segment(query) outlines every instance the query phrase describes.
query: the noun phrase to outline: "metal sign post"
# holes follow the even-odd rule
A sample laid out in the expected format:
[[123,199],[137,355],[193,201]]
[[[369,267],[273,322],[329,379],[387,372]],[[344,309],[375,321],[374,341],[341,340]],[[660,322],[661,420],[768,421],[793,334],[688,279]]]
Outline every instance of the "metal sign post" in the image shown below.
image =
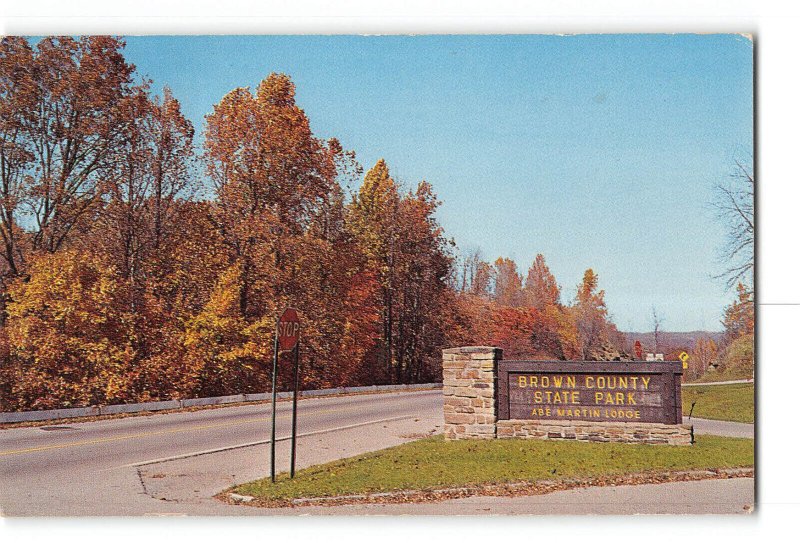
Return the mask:
[[271,431],[271,472],[271,479],[274,484],[275,481],[275,449],[276,427],[276,408],[277,390],[276,386],[277,374],[278,346],[278,335],[276,332],[274,343],[274,352],[272,378],[272,408]]
[[272,403],[271,446],[271,482],[275,482],[276,461],[275,456],[276,425],[277,373],[279,348],[285,351],[294,350],[295,354],[294,367],[295,378],[293,404],[291,476],[294,477],[296,428],[296,407],[299,378],[299,332],[300,324],[296,309],[290,308],[286,309],[278,320],[276,326],[272,379]]
[[294,389],[293,396],[292,419],[291,453],[290,472],[290,478],[294,478],[295,472],[296,446],[297,413],[297,403],[299,387],[299,351],[300,345],[299,339],[294,349]]

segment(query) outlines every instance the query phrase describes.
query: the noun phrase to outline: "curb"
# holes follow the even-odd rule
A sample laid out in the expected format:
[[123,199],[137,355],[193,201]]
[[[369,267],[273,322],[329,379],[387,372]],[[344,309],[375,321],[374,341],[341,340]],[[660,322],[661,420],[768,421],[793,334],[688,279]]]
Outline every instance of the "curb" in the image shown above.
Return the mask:
[[586,479],[544,480],[531,482],[493,483],[472,486],[421,490],[402,490],[385,492],[308,498],[300,498],[262,502],[253,496],[237,495],[250,499],[240,500],[233,497],[234,493],[223,493],[217,496],[231,498],[233,502],[247,503],[252,506],[263,507],[288,507],[325,506],[332,507],[346,505],[416,503],[429,503],[475,496],[514,497],[527,495],[548,494],[556,491],[597,486],[633,486],[645,484],[737,478],[754,476],[754,468],[744,467],[742,468],[723,468],[712,470],[667,471],[652,473],[639,473],[611,476],[590,477]]

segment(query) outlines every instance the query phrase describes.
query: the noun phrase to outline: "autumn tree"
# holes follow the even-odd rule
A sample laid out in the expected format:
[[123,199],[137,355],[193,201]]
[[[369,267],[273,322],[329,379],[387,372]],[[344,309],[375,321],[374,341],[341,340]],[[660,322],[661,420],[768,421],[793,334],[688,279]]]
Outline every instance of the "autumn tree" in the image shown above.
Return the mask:
[[471,284],[469,292],[479,296],[489,296],[494,290],[496,275],[495,269],[487,262],[481,260],[477,264],[475,270],[474,278]]
[[754,374],[754,340],[755,310],[752,291],[742,283],[737,283],[737,299],[725,308],[723,323],[725,330],[718,357],[718,367],[731,379],[753,378]]
[[543,312],[547,306],[556,306],[560,304],[560,288],[557,283],[555,278],[548,267],[542,254],[537,254],[535,259],[528,272],[524,288],[525,303]]
[[[341,352],[341,347],[355,344],[371,346],[373,323],[345,310],[362,311],[361,304],[371,304],[377,279],[371,272],[362,273],[362,255],[345,224],[344,196],[339,184],[343,175],[359,173],[351,152],[345,152],[336,139],[324,142],[312,135],[308,118],[295,102],[295,86],[285,74],[272,74],[260,83],[254,94],[242,87],[226,95],[207,118],[205,153],[208,174],[214,184],[216,198],[211,204],[211,219],[228,249],[229,280],[218,288],[236,288],[240,324],[250,330],[263,330],[260,339],[269,334],[279,309],[291,304],[300,310],[305,323],[303,344],[304,358],[314,371],[306,375],[311,385],[339,384],[350,375],[359,359]],[[267,359],[253,342],[251,350],[228,360],[250,360],[263,365]]]
[[583,358],[587,360],[591,360],[607,338],[606,328],[607,312],[603,290],[598,290],[598,276],[590,269],[586,269],[582,283],[578,285],[575,303],[573,307]]
[[[64,345],[80,342],[109,358],[102,377],[124,392],[92,392],[92,401],[139,399],[175,393],[168,383],[173,380],[170,364],[152,365],[160,353],[171,351],[178,340],[180,323],[171,312],[174,306],[160,308],[152,302],[158,279],[169,274],[173,245],[159,247],[155,239],[181,235],[171,222],[177,195],[189,183],[188,167],[192,153],[191,126],[182,116],[177,101],[166,90],[163,102],[150,97],[147,84],[133,85],[134,69],[122,56],[123,42],[119,39],[103,37],[46,37],[32,47],[23,38],[4,38],[0,50],[0,83],[4,110],[0,121],[3,194],[0,225],[4,243],[4,302],[13,321],[5,332],[11,344],[5,361],[16,373],[32,360],[20,354],[21,336],[13,334],[21,322],[29,322],[17,312],[35,293],[30,284],[51,272],[54,260],[75,276],[63,280],[80,281],[92,270],[71,268],[68,259],[85,260],[103,279],[98,284],[114,296],[115,307],[93,306],[95,313],[66,331],[57,320],[43,320],[40,327],[54,327]],[[92,330],[91,323],[113,309],[126,324],[126,333],[120,337],[113,325]],[[125,349],[125,364],[112,363],[120,357],[95,345],[116,344]],[[35,355],[36,368],[44,369],[49,363],[47,356]],[[66,398],[72,394],[64,388],[55,397]],[[69,369],[73,376],[89,368]],[[87,356],[84,363],[100,364]]]
[[134,350],[129,340],[133,333],[133,320],[127,305],[126,283],[117,282],[116,271],[91,254],[78,254],[70,249],[53,254],[45,254],[34,261],[29,272],[29,280],[14,282],[9,289],[13,302],[8,305],[7,332],[10,344],[9,355],[13,362],[13,376],[8,407],[42,409],[116,403],[131,399],[129,372],[132,368]]
[[384,160],[379,160],[368,172],[350,207],[348,225],[367,257],[369,269],[374,270],[381,289],[379,312],[383,327],[381,361],[388,378],[394,382],[407,382],[431,374],[431,361],[439,356],[435,351],[445,343],[446,329],[442,315],[443,308],[455,302],[447,282],[452,270],[452,261],[442,229],[433,216],[439,204],[429,183],[421,182],[414,191],[402,195]]
[[381,354],[382,363],[389,378],[394,378],[396,364],[394,339],[397,290],[399,238],[399,229],[400,197],[396,183],[391,177],[385,161],[381,158],[367,173],[361,186],[350,207],[349,227],[357,239],[367,258],[370,266],[376,272],[381,288],[381,296],[380,311],[383,330],[382,335],[383,348]]
[[517,270],[516,262],[508,258],[500,257],[494,262],[495,278],[495,288],[494,297],[497,303],[501,305],[516,307],[522,305],[523,300],[522,291],[522,280]]
[[742,336],[754,334],[755,311],[752,294],[746,286],[742,283],[738,283],[736,288],[737,292],[737,299],[725,308],[724,314],[723,325],[725,329],[725,341],[730,342]]
[[113,152],[125,139],[125,120],[121,110],[132,90],[131,80],[134,67],[126,62],[121,51],[124,45],[121,40],[107,36],[93,36],[76,39],[69,37],[46,37],[36,45],[31,70],[36,91],[32,95],[29,110],[31,114],[23,126],[33,156],[25,204],[35,224],[32,240],[32,250],[54,252],[62,246],[74,228],[95,206],[101,193],[101,183],[110,171]]
[[455,281],[453,285],[453,289],[457,289],[462,293],[471,292],[476,294],[479,269],[483,261],[480,249],[475,249],[460,258],[460,276]]
[[74,227],[91,211],[98,200],[100,182],[109,166],[110,152],[121,139],[118,106],[130,92],[133,67],[126,63],[121,53],[123,42],[112,37],[96,36],[77,39],[69,37],[44,37],[33,48],[24,37],[4,37],[0,46],[0,237],[3,245],[0,251],[0,325],[5,318],[8,282],[27,271],[28,253],[44,251],[52,253],[59,249],[69,237]]
[[[31,167],[34,159],[33,146],[28,133],[32,121],[35,98],[33,67],[34,53],[25,38],[9,36],[0,40],[0,235],[2,242],[0,277],[3,284],[1,295],[5,298],[7,280],[19,275],[24,266],[24,254],[23,247],[25,235],[19,224],[19,210],[29,184]],[[0,313],[4,319],[4,310],[0,307]]]
[[[254,90],[238,88],[225,95],[207,116],[202,153],[210,192],[200,197],[194,152],[194,129],[168,87],[158,97],[121,55],[125,43],[115,37],[49,37],[32,46],[25,38],[6,37],[0,44],[0,393],[4,409],[43,408],[264,391],[269,385],[272,341],[277,315],[289,304],[299,309],[303,321],[301,388],[437,380],[440,376],[441,348],[469,343],[494,343],[517,356],[565,359],[593,356],[619,333],[609,320],[595,274],[588,269],[573,307],[561,305],[559,288],[542,255],[537,255],[523,285],[514,260],[500,257],[492,266],[475,251],[463,261],[460,286],[455,280],[453,245],[436,219],[439,202],[429,182],[400,186],[382,159],[369,170],[355,193],[348,192],[363,176],[354,154],[334,139],[323,141],[314,135],[308,118],[295,100],[295,86],[285,74],[270,74]],[[290,386],[290,359],[280,359],[278,388]],[[739,321],[740,309],[731,309],[731,323]]]
[[174,248],[173,238],[183,235],[180,225],[175,223],[180,198],[187,199],[194,191],[191,166],[193,158],[193,127],[181,112],[180,105],[167,87],[162,98],[151,98],[144,87],[124,101],[120,108],[125,119],[123,143],[117,146],[113,152],[114,164],[103,183],[103,203],[99,209],[94,226],[98,234],[90,243],[99,239],[126,281],[131,284],[132,307],[141,309],[146,289],[150,287],[151,293],[157,289],[156,282],[164,277],[171,267],[164,250]]
[[296,104],[294,83],[284,74],[272,74],[260,83],[254,96],[247,88],[239,88],[226,95],[207,118],[205,153],[208,174],[214,185],[217,199],[214,204],[213,217],[240,268],[239,301],[241,314],[248,319],[258,318],[266,312],[274,313],[291,290],[290,282],[293,275],[291,255],[309,224],[330,191],[336,174],[332,153],[326,144],[313,136],[307,117]]
[[400,201],[399,257],[402,263],[400,268],[402,272],[397,283],[400,296],[397,323],[396,381],[411,382],[438,378],[439,373],[440,351],[447,343],[449,335],[449,313],[455,310],[454,294],[447,284],[447,279],[452,269],[453,259],[450,253],[450,243],[444,237],[442,228],[435,219],[435,212],[440,204],[429,183],[422,181],[413,192],[409,191]]
[[718,277],[725,280],[726,287],[730,288],[736,285],[737,299],[725,309],[724,320],[725,332],[719,357],[719,367],[732,378],[751,378],[754,374],[754,337],[755,315],[753,286],[755,230],[755,178],[751,162],[736,161],[736,167],[728,183],[721,183],[715,187],[716,191],[714,204],[719,218],[727,227],[727,240],[722,252],[725,269]]
[[686,371],[687,376],[691,379],[696,379],[706,373],[711,365],[716,362],[718,354],[718,347],[715,341],[708,337],[700,337],[696,342],[690,353],[689,359],[687,363],[688,367]]
[[488,298],[494,294],[497,275],[496,269],[488,262],[484,260],[480,249],[474,249],[461,259],[460,281],[455,282],[460,292]]

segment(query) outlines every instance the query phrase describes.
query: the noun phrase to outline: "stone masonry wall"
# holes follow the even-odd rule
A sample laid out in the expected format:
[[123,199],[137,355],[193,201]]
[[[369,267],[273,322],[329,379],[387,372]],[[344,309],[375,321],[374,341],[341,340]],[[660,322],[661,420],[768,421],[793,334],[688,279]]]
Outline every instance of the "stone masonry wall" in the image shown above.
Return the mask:
[[502,359],[502,349],[483,346],[445,349],[443,355],[444,436],[446,440],[510,438],[570,440],[592,442],[617,442],[680,445],[690,445],[692,441],[692,427],[688,425],[673,425],[657,423],[599,422],[564,420],[497,420],[497,362]]
[[491,347],[463,347],[443,350],[444,435],[446,439],[491,439],[496,437],[496,403],[497,361],[502,358],[502,349]]
[[692,431],[690,425],[672,425],[656,423],[632,423],[553,420],[499,420],[497,424],[497,438],[550,439],[592,442],[614,442],[683,445],[692,445]]

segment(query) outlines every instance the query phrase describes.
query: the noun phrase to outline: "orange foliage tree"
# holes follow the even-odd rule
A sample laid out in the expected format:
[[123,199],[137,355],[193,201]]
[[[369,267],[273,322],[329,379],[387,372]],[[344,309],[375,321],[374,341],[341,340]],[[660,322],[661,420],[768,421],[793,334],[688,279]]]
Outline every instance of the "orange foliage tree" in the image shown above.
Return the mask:
[[[484,342],[506,348],[507,357],[576,358],[589,355],[614,334],[595,275],[589,269],[573,306],[561,305],[559,288],[542,255],[537,255],[523,285],[514,260],[499,257],[492,266],[476,252],[465,260],[459,288],[452,247],[435,215],[440,204],[429,182],[401,187],[381,159],[363,176],[354,154],[334,139],[324,141],[313,134],[309,118],[296,102],[295,85],[286,74],[270,74],[254,89],[236,88],[220,99],[206,119],[201,158],[195,155],[194,129],[168,87],[158,97],[123,57],[124,42],[114,37],[46,37],[32,46],[25,38],[7,37],[0,40],[0,408],[5,409],[45,408],[264,391],[268,390],[275,320],[284,306],[295,306],[301,314],[302,388],[439,380],[442,347]],[[748,328],[742,300],[729,311],[730,329]],[[281,356],[278,388],[290,387],[290,358]],[[207,178],[199,178],[198,159],[202,160]],[[350,195],[345,190],[359,182],[361,186]]]

